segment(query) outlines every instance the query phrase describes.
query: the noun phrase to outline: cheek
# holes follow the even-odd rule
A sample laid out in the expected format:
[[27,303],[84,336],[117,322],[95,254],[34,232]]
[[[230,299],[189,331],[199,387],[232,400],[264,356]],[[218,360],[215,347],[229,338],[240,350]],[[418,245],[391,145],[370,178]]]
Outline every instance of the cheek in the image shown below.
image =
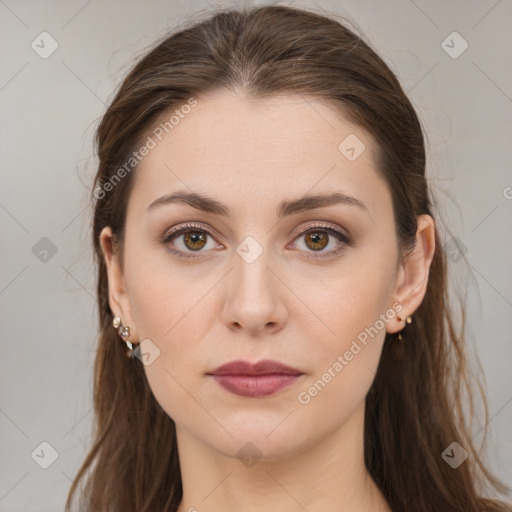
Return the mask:
[[[205,292],[213,283],[206,288],[205,277],[196,284],[173,266],[153,262],[143,265],[134,265],[131,276],[130,300],[132,308],[132,313],[140,340],[150,338],[160,350],[159,356],[149,365],[143,367],[150,387],[155,398],[168,415],[178,423],[186,422],[195,398],[201,400],[196,386],[204,377],[204,372],[197,354],[197,348],[201,339],[207,336],[210,304]],[[199,406],[196,415],[201,412]]]
[[[337,271],[319,280],[321,284],[312,289],[308,295],[307,305],[321,321],[310,315],[302,316],[300,328],[305,333],[309,332],[310,352],[315,357],[314,374],[307,384],[311,385],[317,383],[310,396],[313,401],[325,403],[331,399],[349,408],[363,399],[369,388],[376,372],[386,332],[386,325],[394,316],[394,311],[389,309],[394,275],[394,254],[391,247],[382,244],[379,251],[373,246],[357,252],[344,260]],[[311,336],[311,318],[321,331],[322,335]],[[313,399],[317,387],[321,390],[322,398]]]
[[164,250],[153,251],[145,257],[141,250],[127,263],[126,273],[133,319],[137,326],[137,333],[140,340],[148,338],[159,348],[160,354],[152,364],[144,367],[150,385],[157,399],[172,418],[175,411],[186,410],[187,402],[190,406],[190,396],[183,389],[192,390],[196,384],[204,375],[204,362],[197,353],[202,339],[208,339],[208,333],[214,320],[214,306],[211,301],[212,295],[206,292],[213,289],[219,278],[210,272],[191,267],[179,266],[170,261]]
[[321,321],[324,326],[322,339],[328,339],[327,346],[332,345],[334,339],[339,341],[334,344],[334,348],[339,349],[366,329],[374,326],[381,331],[383,326],[379,318],[389,309],[394,275],[393,261],[391,257],[387,259],[381,251],[382,258],[377,258],[371,254],[359,253],[347,258],[339,268],[319,279],[314,287],[308,287],[305,291],[306,303],[311,310]]
[[210,274],[206,273],[206,266],[199,271],[191,266],[177,264],[171,255],[167,254],[164,248],[151,248],[144,250],[143,245],[137,251],[133,248],[132,257],[127,262],[126,271],[132,314],[137,327],[138,334],[144,338],[149,338],[158,343],[168,343],[177,338],[182,340],[190,339],[184,335],[183,330],[188,328],[192,330],[196,321],[194,318],[200,311],[206,291],[214,286],[215,282]]
[[[362,280],[367,285],[361,286],[360,273],[354,272],[350,277],[334,280],[323,299],[308,305],[317,311],[325,326],[323,335],[312,336],[310,327],[308,337],[310,344],[306,349],[312,357],[312,375],[299,389],[298,403],[306,409],[308,415],[313,416],[325,414],[326,407],[330,411],[332,423],[343,423],[363,401],[371,385],[377,370],[385,336],[385,324],[380,315],[386,313],[386,280],[378,280],[379,275],[374,275],[372,280]],[[304,332],[308,334],[307,319],[302,326]]]

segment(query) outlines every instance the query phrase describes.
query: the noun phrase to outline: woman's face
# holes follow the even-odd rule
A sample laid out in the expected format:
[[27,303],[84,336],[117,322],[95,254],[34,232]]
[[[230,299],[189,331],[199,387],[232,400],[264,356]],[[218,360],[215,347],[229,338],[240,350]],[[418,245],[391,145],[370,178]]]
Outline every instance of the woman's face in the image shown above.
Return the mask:
[[[141,342],[147,363],[143,366],[155,398],[176,423],[179,432],[185,432],[219,452],[233,456],[249,441],[268,458],[307,448],[335,432],[364,407],[364,400],[376,371],[386,331],[395,332],[403,327],[394,314],[403,307],[402,318],[413,312],[421,297],[410,303],[406,293],[412,285],[399,262],[390,193],[374,168],[374,144],[367,133],[340,118],[325,104],[296,95],[256,101],[225,91],[197,99],[197,105],[162,137],[141,163],[128,203],[123,274],[115,258],[109,262],[110,307],[131,329],[130,341]],[[299,370],[301,374],[273,393],[266,389],[261,378],[233,378],[241,386],[252,385],[268,393],[261,396],[242,396],[223,387],[210,373],[223,364],[239,359],[252,363],[265,359],[277,361]],[[205,211],[185,202],[160,200],[177,193],[198,195],[223,206],[225,216],[218,207]],[[317,200],[305,201],[305,196],[328,196],[336,192],[342,200],[321,205]],[[189,230],[163,242],[170,232],[191,223]],[[101,235],[104,244],[111,233],[107,227]]]

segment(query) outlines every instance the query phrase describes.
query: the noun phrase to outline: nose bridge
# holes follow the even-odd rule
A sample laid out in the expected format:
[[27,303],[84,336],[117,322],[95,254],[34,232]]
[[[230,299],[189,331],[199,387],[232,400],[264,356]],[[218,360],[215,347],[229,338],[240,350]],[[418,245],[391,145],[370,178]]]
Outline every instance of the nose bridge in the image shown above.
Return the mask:
[[268,246],[264,246],[254,238],[248,236],[236,249],[237,253],[234,257],[234,267],[231,273],[230,288],[224,308],[224,321],[232,326],[237,325],[249,331],[257,332],[269,325],[275,328],[282,328],[286,315],[286,309],[279,294],[279,283],[272,271],[272,251]]
[[252,297],[253,300],[264,298],[268,300],[270,296],[264,297],[270,294],[273,290],[275,283],[271,283],[272,273],[270,269],[271,251],[268,246],[265,247],[253,237],[247,237],[236,249],[237,254],[234,264],[234,271],[233,280],[238,292],[245,296]]

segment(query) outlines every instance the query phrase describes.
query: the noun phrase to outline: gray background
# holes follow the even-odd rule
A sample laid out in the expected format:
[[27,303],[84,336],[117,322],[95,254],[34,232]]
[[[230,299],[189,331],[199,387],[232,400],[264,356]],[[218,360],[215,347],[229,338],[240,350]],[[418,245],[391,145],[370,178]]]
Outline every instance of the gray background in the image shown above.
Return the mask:
[[[136,56],[171,27],[196,11],[217,3],[151,0],[145,2],[0,0],[0,71],[1,167],[0,219],[1,233],[0,300],[2,333],[0,425],[1,432],[0,511],[62,511],[67,490],[90,442],[92,414],[91,377],[96,327],[96,304],[89,234],[91,213],[86,199],[96,167],[92,143],[93,131],[109,100]],[[512,257],[512,178],[511,174],[512,50],[512,4],[507,1],[431,1],[421,0],[290,2],[294,5],[332,11],[353,20],[397,75],[419,113],[428,136],[428,177],[438,202],[443,240],[455,248],[451,254],[452,285],[464,285],[469,296],[468,321],[471,367],[477,370],[474,352],[478,351],[487,379],[490,413],[488,455],[491,467],[505,482],[512,483],[512,379],[511,375]],[[30,45],[46,30],[60,46],[45,60]],[[49,469],[43,469],[31,458],[49,461],[50,449],[39,446],[46,440],[59,454]],[[473,426],[475,441],[482,440],[482,420]],[[450,35],[456,30],[469,45],[461,55],[463,40]],[[454,237],[460,240],[459,247],[449,240]]]

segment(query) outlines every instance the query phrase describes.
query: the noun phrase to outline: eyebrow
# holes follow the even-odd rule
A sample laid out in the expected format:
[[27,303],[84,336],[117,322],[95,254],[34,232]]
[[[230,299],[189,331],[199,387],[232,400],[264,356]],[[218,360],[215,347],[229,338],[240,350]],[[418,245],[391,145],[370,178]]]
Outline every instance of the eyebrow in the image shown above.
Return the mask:
[[[295,214],[311,210],[338,204],[342,204],[355,206],[369,213],[367,206],[357,198],[338,192],[304,196],[296,200],[281,201],[278,206],[277,211],[278,218],[282,218]],[[229,206],[203,194],[180,191],[160,197],[152,202],[147,208],[147,213],[162,205],[175,204],[177,203],[187,205],[204,212],[226,217],[231,217],[233,213]]]

